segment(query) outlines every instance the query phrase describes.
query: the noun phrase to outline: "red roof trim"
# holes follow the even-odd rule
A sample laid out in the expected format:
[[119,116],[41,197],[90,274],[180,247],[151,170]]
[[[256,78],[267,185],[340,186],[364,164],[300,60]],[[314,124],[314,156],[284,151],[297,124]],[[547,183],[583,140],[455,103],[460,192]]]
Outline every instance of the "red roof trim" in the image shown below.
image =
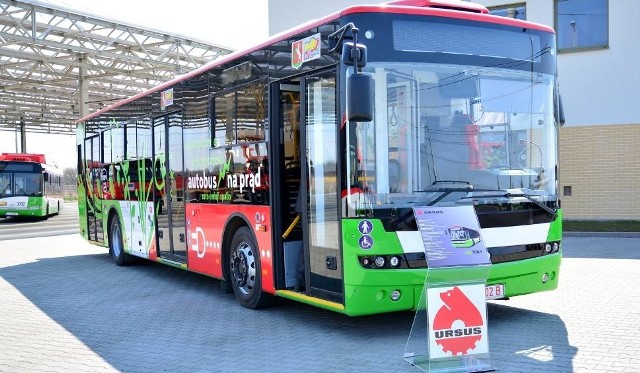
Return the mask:
[[40,163],[45,164],[46,162],[44,154],[36,153],[0,153],[0,161],[6,161],[29,162]]
[[341,16],[356,13],[384,13],[401,14],[422,15],[461,19],[483,22],[491,23],[523,28],[533,29],[551,33],[555,33],[554,29],[548,26],[516,19],[493,15],[444,9],[440,8],[428,8],[405,6],[389,6],[385,4],[372,6],[366,5],[350,7],[342,11]]
[[181,82],[219,66],[232,61],[237,58],[256,51],[275,43],[285,40],[291,36],[318,26],[343,16],[359,13],[379,13],[402,14],[434,16],[449,18],[477,21],[538,30],[546,32],[555,33],[552,27],[505,17],[444,9],[381,4],[383,5],[371,5],[353,6],[319,19],[308,22],[273,36],[264,42],[248,49],[234,52],[222,58],[210,62],[184,75],[177,77],[151,89],[137,94],[101,109],[80,119],[76,123],[82,122],[96,117],[101,114],[156,92],[161,91]]
[[472,12],[488,14],[489,12],[487,8],[479,4],[468,1],[456,0],[396,0],[385,3],[386,5],[401,6],[424,7],[430,7],[444,9],[448,9],[464,11],[472,11]]

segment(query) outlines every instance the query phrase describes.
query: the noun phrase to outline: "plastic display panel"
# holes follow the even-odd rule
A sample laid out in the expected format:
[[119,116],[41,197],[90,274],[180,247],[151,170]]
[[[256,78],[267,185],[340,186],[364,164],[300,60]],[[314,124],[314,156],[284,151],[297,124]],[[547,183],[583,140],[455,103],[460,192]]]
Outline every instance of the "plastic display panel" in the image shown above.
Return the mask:
[[418,207],[413,209],[423,239],[428,268],[427,274],[405,350],[404,357],[409,363],[426,372],[485,372],[494,370],[490,363],[485,292],[485,287],[491,264],[489,255],[481,238],[479,223],[472,206],[458,206],[454,207]]

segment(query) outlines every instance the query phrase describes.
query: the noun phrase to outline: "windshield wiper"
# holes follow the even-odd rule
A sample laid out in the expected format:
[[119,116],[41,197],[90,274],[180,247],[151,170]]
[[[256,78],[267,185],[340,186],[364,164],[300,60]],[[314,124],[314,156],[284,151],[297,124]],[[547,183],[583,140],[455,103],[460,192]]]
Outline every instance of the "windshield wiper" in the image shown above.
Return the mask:
[[[533,196],[529,194],[523,193],[516,193],[507,192],[503,193],[499,193],[485,195],[471,196],[467,198],[480,198],[503,197],[507,198],[518,197],[522,197],[530,201],[536,206],[548,214],[555,220],[557,217],[557,212],[545,204],[533,198]],[[482,191],[480,190],[474,190],[477,191]]]
[[429,192],[429,188],[443,184],[445,185],[448,184],[462,184],[465,186],[458,188],[437,188],[437,190],[440,189],[473,189],[473,185],[467,181],[449,180],[437,180],[433,182],[424,190]]
[[[421,207],[432,206],[436,204],[452,193],[457,192],[471,192],[475,190],[471,184],[465,181],[436,181],[424,190],[418,191],[413,191],[416,193],[428,193],[435,194],[439,193],[436,197],[428,201],[420,199],[412,203]],[[413,219],[413,210],[412,208],[400,215],[393,220],[391,224],[393,229],[398,229],[401,223],[407,225],[409,218]],[[464,187],[441,187],[432,189],[428,189],[438,184],[464,184]]]
[[557,212],[545,204],[537,200],[533,199],[531,195],[525,193],[519,194],[511,194],[507,193],[508,196],[519,197],[521,196],[532,202],[532,203],[540,208],[546,212],[555,220],[557,219]]
[[[423,190],[417,190],[413,193],[442,193],[435,198],[427,203],[426,206],[430,206],[433,205],[449,195],[454,192],[469,192],[474,190],[472,184],[466,181],[448,180],[436,180]],[[414,203],[416,204],[421,203],[419,204],[425,203],[420,199]],[[459,186],[450,186],[453,185],[457,185],[460,184],[463,184]]]

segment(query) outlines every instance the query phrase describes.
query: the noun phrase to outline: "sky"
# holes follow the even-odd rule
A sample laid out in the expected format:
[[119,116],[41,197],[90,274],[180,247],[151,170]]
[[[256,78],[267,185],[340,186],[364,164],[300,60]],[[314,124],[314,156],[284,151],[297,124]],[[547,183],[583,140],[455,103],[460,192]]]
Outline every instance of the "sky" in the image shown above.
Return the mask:
[[[37,1],[25,1],[44,5],[48,4],[66,9],[138,26],[166,32],[236,50],[248,48],[268,38],[268,0],[217,0],[213,1],[191,0],[168,1],[164,0],[111,0],[107,1],[91,0],[39,0]],[[27,153],[44,153],[49,162],[56,164],[61,168],[76,167],[75,135],[57,135],[33,133],[28,132],[27,137]],[[19,138],[12,132],[0,131],[0,152],[16,152],[19,148]]]

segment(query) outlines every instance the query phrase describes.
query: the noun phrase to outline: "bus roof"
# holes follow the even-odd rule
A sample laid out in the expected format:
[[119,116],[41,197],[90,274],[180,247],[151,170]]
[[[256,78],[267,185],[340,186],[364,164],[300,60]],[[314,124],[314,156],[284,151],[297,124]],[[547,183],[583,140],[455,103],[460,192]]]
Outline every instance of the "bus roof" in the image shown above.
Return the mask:
[[44,154],[26,153],[0,153],[0,161],[9,161],[30,162],[34,162],[44,164],[46,163]]
[[39,164],[41,168],[51,174],[62,176],[63,174],[62,170],[56,165],[51,165],[46,163],[45,154],[29,153],[0,153],[0,161],[9,162],[26,162]]
[[178,76],[155,87],[115,103],[79,119],[76,123],[80,123],[140,98],[165,89],[241,57],[288,38],[294,35],[316,27],[343,16],[359,13],[380,13],[426,15],[477,21],[538,30],[544,32],[555,33],[553,28],[540,24],[499,16],[490,15],[485,7],[477,4],[459,0],[398,0],[375,5],[360,5],[352,6],[318,19],[312,20],[275,35],[265,41],[251,48],[234,52],[221,58],[210,62],[186,74]]

